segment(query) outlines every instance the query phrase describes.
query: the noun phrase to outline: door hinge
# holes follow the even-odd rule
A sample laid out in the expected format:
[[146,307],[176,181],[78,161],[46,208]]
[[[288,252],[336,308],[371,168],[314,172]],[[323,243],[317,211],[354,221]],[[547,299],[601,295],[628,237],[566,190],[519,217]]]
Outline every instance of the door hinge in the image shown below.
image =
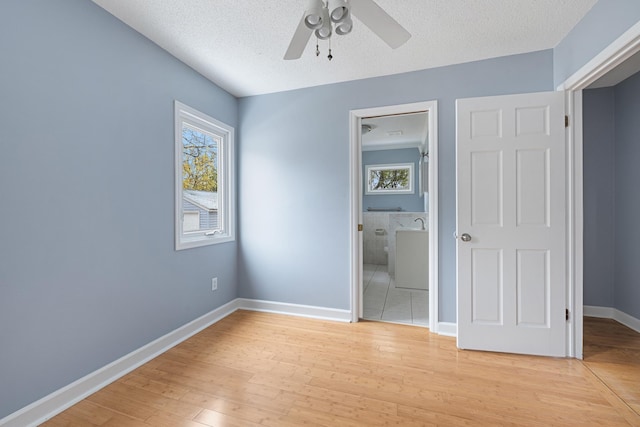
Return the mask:
[[363,224],[358,224],[358,231],[363,231]]
[[567,115],[565,115],[565,127],[569,127],[569,116]]
[[565,320],[568,321],[569,321],[569,309],[567,309],[569,308],[565,309]]

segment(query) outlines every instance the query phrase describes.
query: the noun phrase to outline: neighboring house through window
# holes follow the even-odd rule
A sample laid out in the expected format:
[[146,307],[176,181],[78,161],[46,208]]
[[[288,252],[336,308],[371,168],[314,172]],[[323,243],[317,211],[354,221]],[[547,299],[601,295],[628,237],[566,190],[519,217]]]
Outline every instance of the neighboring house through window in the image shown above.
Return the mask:
[[175,170],[176,190],[175,201],[176,221],[175,228],[176,250],[184,249],[218,243],[235,240],[234,191],[233,178],[234,128],[175,100]]

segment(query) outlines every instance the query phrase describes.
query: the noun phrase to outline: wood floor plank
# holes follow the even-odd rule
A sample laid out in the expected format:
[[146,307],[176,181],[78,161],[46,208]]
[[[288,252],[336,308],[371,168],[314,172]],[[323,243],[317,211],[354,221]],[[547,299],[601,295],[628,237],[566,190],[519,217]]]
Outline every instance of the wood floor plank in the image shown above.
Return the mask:
[[108,409],[95,404],[85,399],[76,404],[73,411],[68,411],[60,415],[65,415],[61,417],[67,421],[61,424],[52,424],[55,425],[59,425],[74,426],[78,425],[87,426],[101,426],[118,414]]
[[[342,421],[333,425],[339,425],[346,422],[343,420],[348,420],[357,426],[365,425],[370,426],[401,425],[424,425],[416,420],[411,420],[397,416],[397,410],[392,413],[383,413],[354,405],[349,402],[344,402],[310,397],[305,396],[295,402],[295,406],[292,413],[310,413],[331,414]],[[322,418],[322,422],[326,422],[327,418]],[[315,414],[312,418],[319,418]]]
[[[609,389],[624,403],[620,405],[621,412],[625,414],[628,421],[634,425],[637,416],[640,416],[640,333],[633,330],[611,319],[607,319],[584,317],[584,365],[596,376],[603,387]],[[618,403],[612,400],[612,404]]]
[[145,420],[154,414],[154,409],[140,403],[132,400],[125,394],[119,394],[113,390],[118,384],[117,380],[116,382],[93,394],[87,398],[87,400],[97,405],[110,409],[115,412],[137,420]]
[[477,419],[467,418],[451,414],[403,405],[399,405],[398,412],[399,416],[412,420],[422,421],[428,425],[455,427],[467,427],[472,426],[476,427],[480,424]]
[[117,414],[107,422],[101,425],[101,427],[147,427],[150,425],[145,422],[136,418],[131,417],[121,414]]
[[216,427],[261,427],[260,424],[249,421],[245,419],[227,415],[216,411],[209,410],[205,410],[197,416],[195,420],[207,426]]
[[202,409],[201,407],[184,402],[159,394],[147,390],[142,388],[131,386],[121,381],[117,381],[109,386],[109,392],[113,395],[122,396],[126,396],[129,401],[136,404],[140,407],[150,408],[154,414],[159,411],[169,412],[181,418],[191,419],[197,415]]
[[179,416],[173,413],[163,411],[159,411],[153,415],[145,420],[145,426],[151,425],[157,427],[209,427],[205,424],[203,424],[193,420]]
[[375,322],[341,323],[256,312],[237,311],[48,421],[45,426],[219,427],[378,426],[463,426],[491,425],[537,426],[640,426],[640,390],[640,372],[636,353],[640,348],[637,336],[627,330],[610,333],[614,324],[585,320],[585,361],[457,350],[454,339],[431,334],[424,328]]
[[60,414],[48,421],[46,425],[50,427],[77,427],[98,426],[103,424],[97,424],[93,423],[89,420],[84,419],[74,414],[69,412],[64,413]]
[[173,384],[149,378],[137,373],[132,373],[122,378],[122,383],[145,390],[174,399],[179,399],[188,393],[191,389],[177,384]]
[[230,395],[223,397],[217,396],[215,389],[208,393],[200,391],[193,391],[181,398],[181,401],[193,403],[206,409],[218,410],[221,401],[248,405],[254,408],[267,410],[283,415],[292,407],[296,397],[280,390],[266,387],[259,388],[255,386],[251,392],[243,392],[242,394]]

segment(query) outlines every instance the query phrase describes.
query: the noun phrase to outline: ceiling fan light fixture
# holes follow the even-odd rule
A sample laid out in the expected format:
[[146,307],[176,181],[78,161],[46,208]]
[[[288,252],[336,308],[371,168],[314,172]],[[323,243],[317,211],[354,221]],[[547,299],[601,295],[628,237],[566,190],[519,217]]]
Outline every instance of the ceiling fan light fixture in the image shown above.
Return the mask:
[[317,28],[315,31],[317,38],[321,40],[325,40],[331,37],[332,33],[332,29],[331,22],[329,16],[329,12],[327,8],[322,9],[322,23],[321,27]]
[[304,22],[308,29],[314,30],[322,27],[324,23],[323,20],[324,18],[323,13],[325,9],[322,0],[309,0],[308,5],[305,11]]
[[349,17],[349,8],[346,0],[328,0],[328,6],[330,13],[330,18],[334,23],[338,23],[342,22]]
[[347,13],[347,18],[345,19],[341,22],[337,24],[336,23],[335,30],[336,34],[340,35],[344,35],[348,34],[352,31],[353,27],[353,23],[349,13],[348,15]]
[[[329,40],[329,61],[333,57],[331,51],[331,38],[334,33],[341,36],[351,33],[353,28],[352,14],[392,49],[396,49],[404,44],[411,38],[411,34],[373,0],[307,0],[307,6],[286,51],[284,60],[300,59],[311,36],[315,35],[318,40]],[[318,43],[316,43],[316,56],[319,55]]]

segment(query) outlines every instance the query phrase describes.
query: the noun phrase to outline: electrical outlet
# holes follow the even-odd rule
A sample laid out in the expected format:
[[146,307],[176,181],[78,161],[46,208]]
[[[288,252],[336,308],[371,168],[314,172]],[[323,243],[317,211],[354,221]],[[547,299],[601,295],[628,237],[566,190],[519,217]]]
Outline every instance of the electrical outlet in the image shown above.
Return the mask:
[[217,277],[215,277],[211,279],[211,283],[212,291],[216,291],[218,288],[218,281]]

